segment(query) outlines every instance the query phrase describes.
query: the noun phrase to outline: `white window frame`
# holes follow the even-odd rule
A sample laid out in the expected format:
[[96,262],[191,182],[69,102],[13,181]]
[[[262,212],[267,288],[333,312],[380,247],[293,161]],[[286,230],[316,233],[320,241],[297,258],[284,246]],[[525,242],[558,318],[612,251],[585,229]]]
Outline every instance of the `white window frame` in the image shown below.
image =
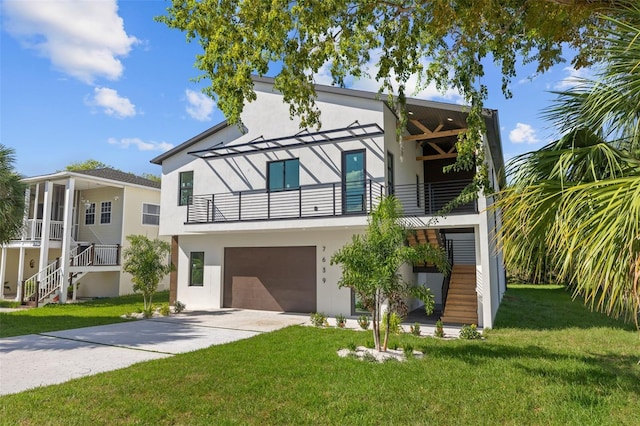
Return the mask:
[[[100,222],[99,220],[100,225],[106,225],[111,224],[112,214],[112,202],[110,201],[102,201],[100,204]],[[104,214],[108,214],[108,221],[103,221],[103,216]],[[108,211],[104,210],[104,206],[108,205]]]
[[[159,204],[149,203],[142,203],[142,225],[151,226],[159,226],[160,214],[160,206]],[[157,207],[157,214],[151,213],[147,211],[146,212],[144,208],[148,206],[152,206]],[[152,217],[156,218],[157,216],[157,223],[146,223],[145,221],[145,217],[150,218],[148,217]]]
[[[85,205],[84,220],[84,225],[87,226],[92,226],[96,224],[96,203],[88,203]],[[87,223],[87,219],[90,214],[93,218],[93,223]]]

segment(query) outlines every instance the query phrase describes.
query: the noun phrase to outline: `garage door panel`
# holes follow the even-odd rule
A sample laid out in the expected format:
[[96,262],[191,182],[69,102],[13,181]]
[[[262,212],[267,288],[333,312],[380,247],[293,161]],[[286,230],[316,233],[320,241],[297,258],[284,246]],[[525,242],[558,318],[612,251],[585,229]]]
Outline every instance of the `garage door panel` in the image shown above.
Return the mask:
[[311,312],[316,310],[316,247],[269,247],[225,248],[224,292],[223,299],[224,307],[295,312]]

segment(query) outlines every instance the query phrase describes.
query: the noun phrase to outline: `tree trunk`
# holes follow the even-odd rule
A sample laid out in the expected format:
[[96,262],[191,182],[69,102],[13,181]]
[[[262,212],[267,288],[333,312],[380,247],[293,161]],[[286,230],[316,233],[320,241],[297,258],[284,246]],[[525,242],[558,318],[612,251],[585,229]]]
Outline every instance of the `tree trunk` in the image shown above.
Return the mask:
[[388,343],[389,332],[390,326],[390,322],[391,312],[389,311],[386,318],[385,323],[385,330],[383,348],[382,350],[386,352],[387,351]]
[[372,325],[374,336],[374,344],[377,351],[381,351],[380,342],[379,322],[380,320],[380,305],[379,300],[378,293],[377,291],[374,300],[374,308],[373,312]]

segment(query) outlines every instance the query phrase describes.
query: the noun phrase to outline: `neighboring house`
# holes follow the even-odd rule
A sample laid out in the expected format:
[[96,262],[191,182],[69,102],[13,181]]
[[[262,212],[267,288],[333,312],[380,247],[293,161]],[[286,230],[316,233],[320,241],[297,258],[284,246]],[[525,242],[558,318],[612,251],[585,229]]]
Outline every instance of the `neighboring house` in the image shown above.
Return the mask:
[[[396,129],[398,118],[386,101],[371,93],[324,86],[317,86],[322,128],[301,130],[298,121],[290,119],[288,106],[273,86],[273,79],[255,78],[257,100],[246,105],[242,117],[244,129],[222,122],[152,160],[162,166],[162,185],[160,235],[172,236],[172,257],[178,271],[171,276],[171,298],[185,303],[191,309],[230,307],[295,312],[358,315],[360,306],[349,288],[337,288],[342,269],[329,263],[333,253],[366,228],[368,215],[382,194],[392,193],[401,200],[407,220],[417,232],[407,243],[427,242],[448,248],[454,264],[451,278],[445,278],[430,265],[407,266],[402,273],[413,283],[430,287],[436,295],[437,308],[443,309],[445,323],[475,323],[490,328],[507,284],[502,259],[491,235],[500,222],[499,212],[486,211],[493,198],[483,196],[443,217],[435,217],[436,212],[471,182],[472,172],[442,173],[442,167],[455,161],[457,135],[466,128],[466,112],[462,106],[414,99],[407,100],[409,123],[399,144]],[[489,177],[496,189],[500,187],[503,164],[496,110],[486,110],[487,134],[484,139]]]
[[65,302],[67,298],[67,289],[71,283],[76,291],[72,297],[106,297],[133,293],[131,278],[129,274],[122,272],[122,251],[128,244],[126,236],[132,234],[142,234],[152,238],[158,238],[160,206],[160,183],[109,168],[79,171],[66,171],[22,179],[27,184],[23,233],[2,247],[0,261],[0,280],[4,283],[2,291],[4,297],[14,297],[18,300],[38,300],[39,304],[55,301]]

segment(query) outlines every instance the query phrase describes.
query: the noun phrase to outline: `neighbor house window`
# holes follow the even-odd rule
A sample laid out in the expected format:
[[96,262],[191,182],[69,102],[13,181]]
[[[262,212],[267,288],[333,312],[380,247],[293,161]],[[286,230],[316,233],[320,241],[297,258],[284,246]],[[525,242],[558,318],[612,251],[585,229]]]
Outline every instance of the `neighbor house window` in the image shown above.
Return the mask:
[[186,205],[191,204],[191,199],[193,195],[193,170],[188,172],[181,172],[179,176],[180,181],[179,185],[180,185],[179,189],[180,193],[179,198],[179,205]]
[[204,268],[204,252],[190,252],[190,265],[189,286],[203,286]]
[[159,225],[160,209],[159,205],[143,203],[142,208],[143,212],[142,213],[142,225]]
[[85,205],[85,225],[91,225],[95,224],[95,214],[96,204],[94,203],[89,203]]
[[110,224],[111,222],[111,203],[112,202],[109,201],[105,202],[101,202],[100,220],[100,224]]
[[299,159],[288,159],[290,160],[276,161],[268,163],[268,169],[267,173],[268,187],[269,191],[279,191],[299,188]]

